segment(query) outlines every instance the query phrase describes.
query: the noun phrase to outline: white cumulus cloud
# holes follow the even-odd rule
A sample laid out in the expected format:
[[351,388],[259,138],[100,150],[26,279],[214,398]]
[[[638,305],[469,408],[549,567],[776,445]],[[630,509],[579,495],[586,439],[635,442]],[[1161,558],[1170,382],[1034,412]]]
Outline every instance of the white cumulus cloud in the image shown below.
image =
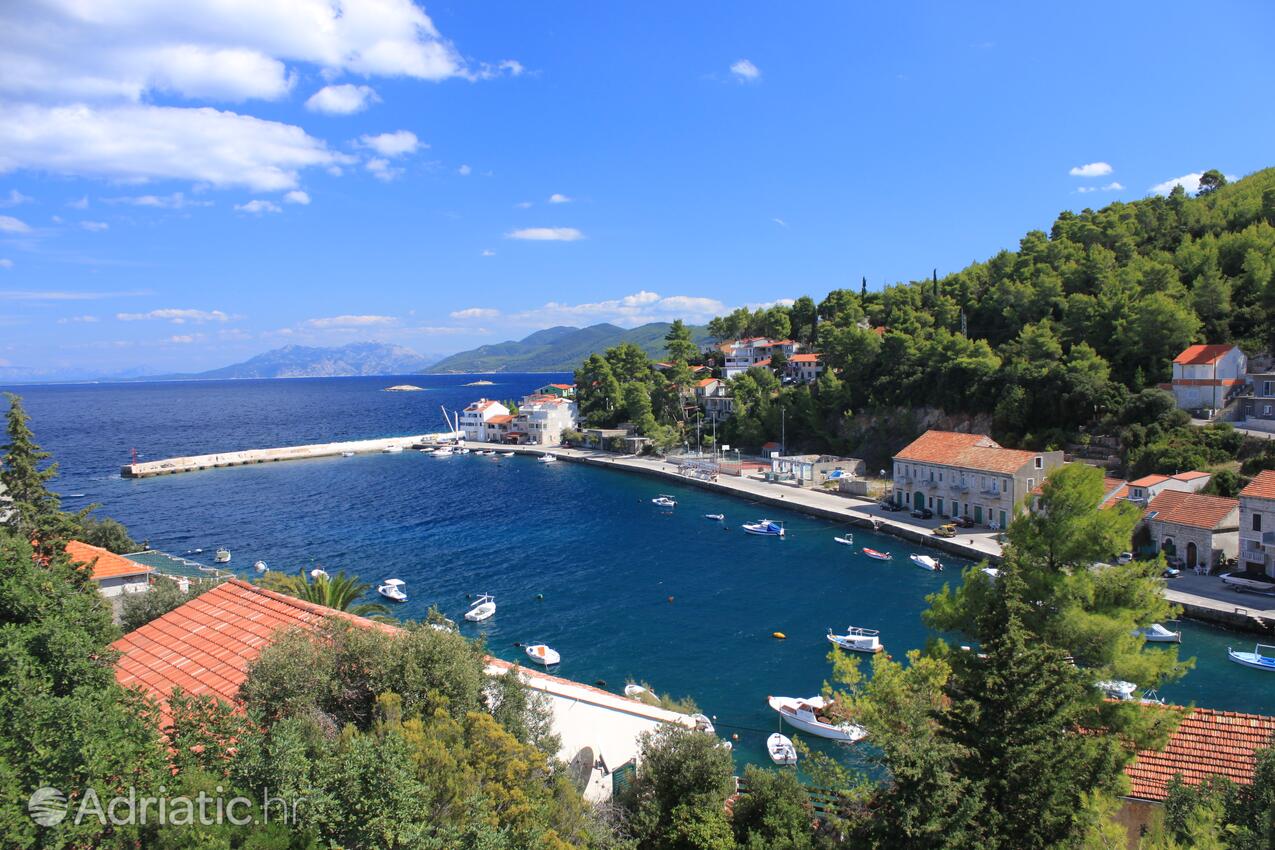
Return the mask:
[[311,199],[308,193],[302,190],[294,190],[286,193],[283,198],[285,202],[294,204],[305,205],[310,204]]
[[341,84],[325,86],[313,94],[305,103],[306,108],[312,111],[332,115],[348,115],[360,112],[381,100],[372,86],[363,85]]
[[493,308],[485,308],[474,307],[450,312],[450,317],[454,319],[479,319],[494,318],[500,315],[500,311]]
[[568,227],[535,227],[517,229],[506,234],[507,238],[530,241],[576,241],[584,238],[584,234],[579,229]]
[[1094,162],[1072,167],[1068,172],[1072,176],[1089,178],[1105,176],[1112,173],[1113,169],[1111,165],[1105,162]]
[[[1180,185],[1187,193],[1195,193],[1199,191],[1201,178],[1204,172],[1193,172],[1157,184],[1151,187],[1151,193],[1166,195],[1170,193],[1174,187]],[[1235,175],[1225,175],[1226,179],[1232,182],[1238,179]]]
[[406,130],[393,131],[376,135],[364,134],[358,141],[359,145],[372,150],[383,157],[394,157],[414,153],[421,145],[418,138],[413,132]]
[[553,193],[548,199],[548,203],[555,204],[561,204],[570,203],[573,199],[561,193]]
[[[188,207],[202,207],[213,206],[213,201],[207,200],[191,199],[181,192],[175,192],[169,195],[160,196],[152,194],[136,196],[124,196],[101,199],[106,203],[165,209],[182,209]],[[84,206],[78,208],[87,208],[87,199]]]
[[255,215],[260,215],[266,213],[281,213],[282,209],[278,204],[270,200],[258,199],[254,199],[242,204],[238,204],[234,206],[234,210]]
[[730,67],[730,71],[738,80],[745,81],[754,81],[759,80],[762,74],[759,68],[752,62],[744,57],[734,62]]
[[462,164],[457,170],[460,176],[468,176],[472,173],[472,169],[470,165],[466,164]]
[[217,322],[223,323],[231,320],[230,315],[220,310],[205,311],[205,310],[182,308],[164,308],[142,313],[117,313],[116,318],[121,321],[137,321],[156,320],[167,321],[174,324]]
[[578,304],[550,302],[540,307],[509,315],[511,324],[543,327],[557,324],[609,322],[630,327],[654,321],[669,321],[678,318],[698,323],[729,311],[724,303],[714,298],[682,295],[662,296],[652,291],[643,290],[619,298]]
[[28,233],[31,229],[25,222],[15,217],[4,215],[0,215],[0,232],[7,233]]
[[393,325],[397,322],[397,318],[381,315],[341,315],[339,316],[309,319],[302,324],[306,327],[319,330],[361,328]]

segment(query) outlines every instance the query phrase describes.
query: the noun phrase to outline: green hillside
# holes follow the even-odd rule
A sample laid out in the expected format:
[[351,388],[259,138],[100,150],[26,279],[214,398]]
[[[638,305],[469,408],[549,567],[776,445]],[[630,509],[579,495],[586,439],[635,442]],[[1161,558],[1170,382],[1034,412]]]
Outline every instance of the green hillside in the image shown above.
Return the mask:
[[[519,341],[508,341],[484,346],[448,357],[422,371],[429,373],[549,372],[574,371],[591,353],[628,342],[636,345],[650,356],[658,359],[664,356],[664,337],[670,327],[669,323],[649,323],[629,330],[607,323],[581,328],[560,326],[536,332]],[[693,337],[699,342],[708,341],[707,330],[702,327],[691,327]]]

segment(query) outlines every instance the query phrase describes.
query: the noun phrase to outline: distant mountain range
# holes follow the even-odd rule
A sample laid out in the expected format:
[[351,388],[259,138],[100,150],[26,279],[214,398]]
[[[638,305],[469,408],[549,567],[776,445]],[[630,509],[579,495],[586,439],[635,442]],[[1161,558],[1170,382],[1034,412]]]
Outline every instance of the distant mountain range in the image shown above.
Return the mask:
[[[659,359],[665,356],[665,337],[670,327],[670,323],[650,323],[628,330],[606,322],[582,328],[558,326],[535,332],[521,340],[486,345],[442,359],[422,371],[429,373],[552,372],[571,371],[578,367],[589,355],[626,342],[635,344],[650,356]],[[709,341],[706,327],[688,326],[697,345]]]
[[220,380],[264,378],[332,377],[409,374],[421,371],[438,357],[423,356],[403,346],[372,342],[357,342],[338,347],[312,347],[291,345],[259,354],[244,362],[200,373],[166,376],[170,379]]

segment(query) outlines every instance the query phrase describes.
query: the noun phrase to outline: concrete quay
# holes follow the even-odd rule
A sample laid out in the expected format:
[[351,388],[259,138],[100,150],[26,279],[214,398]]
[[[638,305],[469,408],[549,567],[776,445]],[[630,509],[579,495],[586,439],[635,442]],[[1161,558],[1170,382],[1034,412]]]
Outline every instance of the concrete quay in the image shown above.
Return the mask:
[[415,445],[436,441],[448,435],[442,434],[426,434],[422,435],[395,437],[216,453],[181,457],[127,464],[121,468],[121,476],[127,478],[143,478],[212,469],[284,461],[339,456],[345,453],[377,453],[396,448],[407,449]]

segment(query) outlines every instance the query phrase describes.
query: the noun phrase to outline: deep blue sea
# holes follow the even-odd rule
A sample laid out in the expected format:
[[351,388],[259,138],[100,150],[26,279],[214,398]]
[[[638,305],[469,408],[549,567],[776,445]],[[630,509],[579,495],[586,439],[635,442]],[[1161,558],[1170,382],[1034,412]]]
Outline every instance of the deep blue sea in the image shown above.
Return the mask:
[[[921,548],[856,528],[854,549],[832,541],[844,529],[830,522],[630,474],[567,463],[544,465],[529,458],[433,457],[413,452],[279,463],[139,480],[121,479],[119,469],[135,447],[141,460],[200,453],[441,431],[440,404],[453,411],[479,396],[512,399],[564,375],[485,375],[36,386],[14,387],[24,398],[38,440],[61,464],[56,486],[70,510],[94,501],[154,547],[177,554],[226,546],[234,552],[231,566],[247,575],[258,558],[278,569],[322,567],[353,572],[370,583],[394,576],[406,580],[411,601],[394,612],[414,619],[435,603],[469,635],[485,637],[491,653],[523,661],[517,642],[545,641],[562,653],[560,675],[621,691],[627,679],[649,681],[658,691],[692,696],[725,734],[738,733],[740,760],[764,760],[764,738],[779,725],[766,703],[767,694],[812,696],[828,675],[826,629],[855,625],[880,629],[887,649],[898,658],[930,637],[920,620],[926,594],[959,577],[955,560],[942,575],[915,569],[906,557]],[[1275,677],[1226,661],[1225,646],[1251,644],[1254,638],[1185,622],[1182,655],[1197,657],[1197,668],[1161,694],[1175,702],[1275,714]],[[499,612],[481,627],[460,620],[470,595],[493,593]],[[786,541],[745,535],[738,525],[763,515],[787,522]],[[874,562],[857,553],[861,545],[892,551],[893,563]],[[649,503],[660,492],[675,493],[679,506],[667,513]],[[382,391],[396,382],[427,387],[417,394]],[[497,382],[493,387],[462,387],[480,376]],[[702,518],[719,511],[728,517],[723,525]]]

